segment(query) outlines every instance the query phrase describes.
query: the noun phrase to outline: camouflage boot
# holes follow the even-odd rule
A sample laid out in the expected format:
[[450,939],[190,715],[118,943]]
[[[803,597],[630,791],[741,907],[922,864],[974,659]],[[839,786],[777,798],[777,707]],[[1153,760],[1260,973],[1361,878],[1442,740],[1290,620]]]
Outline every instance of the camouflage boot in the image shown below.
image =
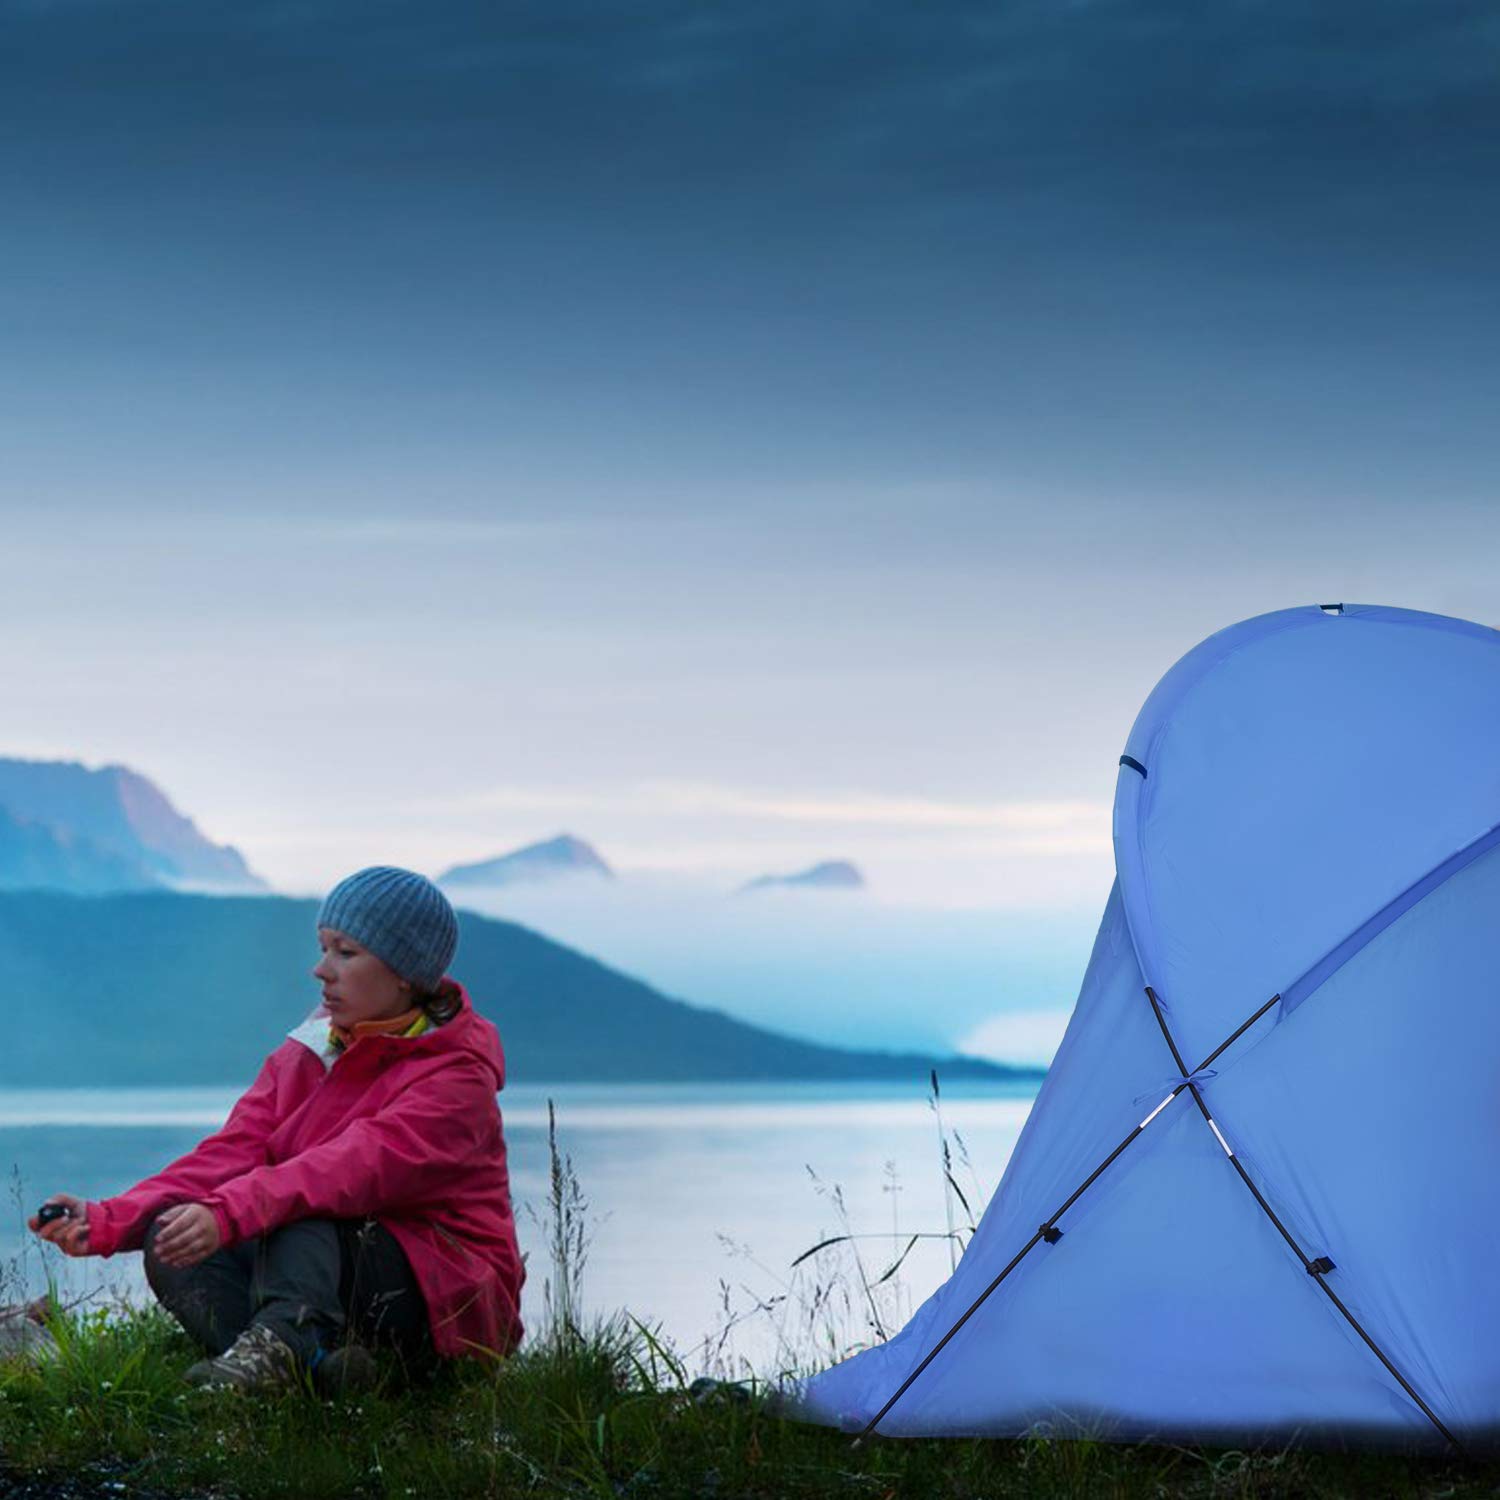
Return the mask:
[[299,1379],[299,1364],[295,1352],[275,1331],[263,1325],[255,1324],[247,1328],[223,1354],[196,1362],[185,1372],[184,1379],[190,1386],[211,1390],[263,1391],[295,1385]]

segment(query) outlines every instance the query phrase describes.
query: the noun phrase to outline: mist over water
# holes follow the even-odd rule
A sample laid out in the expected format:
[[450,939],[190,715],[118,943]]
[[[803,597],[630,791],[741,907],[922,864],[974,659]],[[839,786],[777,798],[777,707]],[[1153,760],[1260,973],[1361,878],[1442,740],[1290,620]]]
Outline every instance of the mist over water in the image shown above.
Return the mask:
[[971,1051],[1003,1061],[1046,1064],[1072,1008],[1098,918],[1097,910],[1024,911],[946,910],[881,901],[868,892],[766,890],[745,894],[682,878],[632,876],[615,882],[585,877],[492,891],[452,893],[458,906],[515,921],[651,984],[673,998],[726,1011],[737,1018],[824,1044],[897,1050]]

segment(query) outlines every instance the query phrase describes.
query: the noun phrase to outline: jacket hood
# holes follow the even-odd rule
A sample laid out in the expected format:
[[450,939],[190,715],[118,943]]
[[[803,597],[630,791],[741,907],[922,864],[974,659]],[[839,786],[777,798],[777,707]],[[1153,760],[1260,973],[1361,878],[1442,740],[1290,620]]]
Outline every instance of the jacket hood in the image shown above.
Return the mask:
[[[401,1047],[407,1056],[456,1050],[467,1051],[484,1062],[494,1075],[494,1086],[497,1092],[503,1087],[505,1075],[504,1054],[497,1028],[475,1010],[464,986],[445,976],[439,983],[437,993],[456,995],[459,1008],[450,1020],[412,1038],[367,1038],[361,1045],[382,1044]],[[307,1047],[328,1069],[340,1054],[330,1044],[329,1033],[333,1018],[320,1000],[302,1022],[288,1033],[289,1039]]]

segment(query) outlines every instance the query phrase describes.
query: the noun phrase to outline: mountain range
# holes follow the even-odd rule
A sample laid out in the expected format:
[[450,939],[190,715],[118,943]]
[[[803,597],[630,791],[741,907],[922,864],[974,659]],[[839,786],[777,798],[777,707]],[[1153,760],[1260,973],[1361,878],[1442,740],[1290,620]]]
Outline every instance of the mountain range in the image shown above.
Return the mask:
[[[217,897],[156,891],[83,897],[40,891],[0,894],[0,989],[10,1000],[6,1077],[38,1085],[48,1080],[84,1085],[229,1083],[249,1078],[259,1060],[317,1004],[315,902],[279,897]],[[924,1079],[933,1066],[945,1077],[999,1080],[1038,1076],[1037,1070],[1007,1068],[976,1059],[848,1050],[808,1043],[682,1002],[524,927],[463,911],[455,975],[503,1035],[513,1081],[708,1081]]]
[[[38,889],[90,894],[161,889],[222,894],[266,892],[269,888],[233,846],[212,843],[148,777],[117,763],[91,769],[75,761],[42,761],[0,756],[0,891]],[[588,842],[564,833],[479,861],[453,865],[437,877],[437,883],[457,893],[585,878],[613,880],[616,872]],[[790,875],[763,875],[740,887],[741,893],[775,887],[811,890],[856,890],[864,887],[863,875],[848,861],[832,860]]]
[[[616,879],[616,873],[591,845],[573,835],[565,833],[483,861],[453,866],[435,878],[438,885],[456,892],[503,888],[509,886],[550,883],[579,876]],[[829,860],[791,874],[764,874],[738,887],[739,895],[772,888],[801,890],[863,890],[866,882],[857,867],[847,860]]]

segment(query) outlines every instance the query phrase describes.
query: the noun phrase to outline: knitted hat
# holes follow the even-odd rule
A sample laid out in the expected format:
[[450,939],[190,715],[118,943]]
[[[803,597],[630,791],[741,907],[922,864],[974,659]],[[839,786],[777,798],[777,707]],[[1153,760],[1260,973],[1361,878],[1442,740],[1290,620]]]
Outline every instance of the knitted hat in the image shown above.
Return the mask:
[[362,869],[338,883],[323,902],[316,925],[337,929],[383,960],[398,975],[425,991],[435,990],[452,959],[458,942],[458,923],[452,906],[436,885],[418,873],[394,867],[379,866]]

